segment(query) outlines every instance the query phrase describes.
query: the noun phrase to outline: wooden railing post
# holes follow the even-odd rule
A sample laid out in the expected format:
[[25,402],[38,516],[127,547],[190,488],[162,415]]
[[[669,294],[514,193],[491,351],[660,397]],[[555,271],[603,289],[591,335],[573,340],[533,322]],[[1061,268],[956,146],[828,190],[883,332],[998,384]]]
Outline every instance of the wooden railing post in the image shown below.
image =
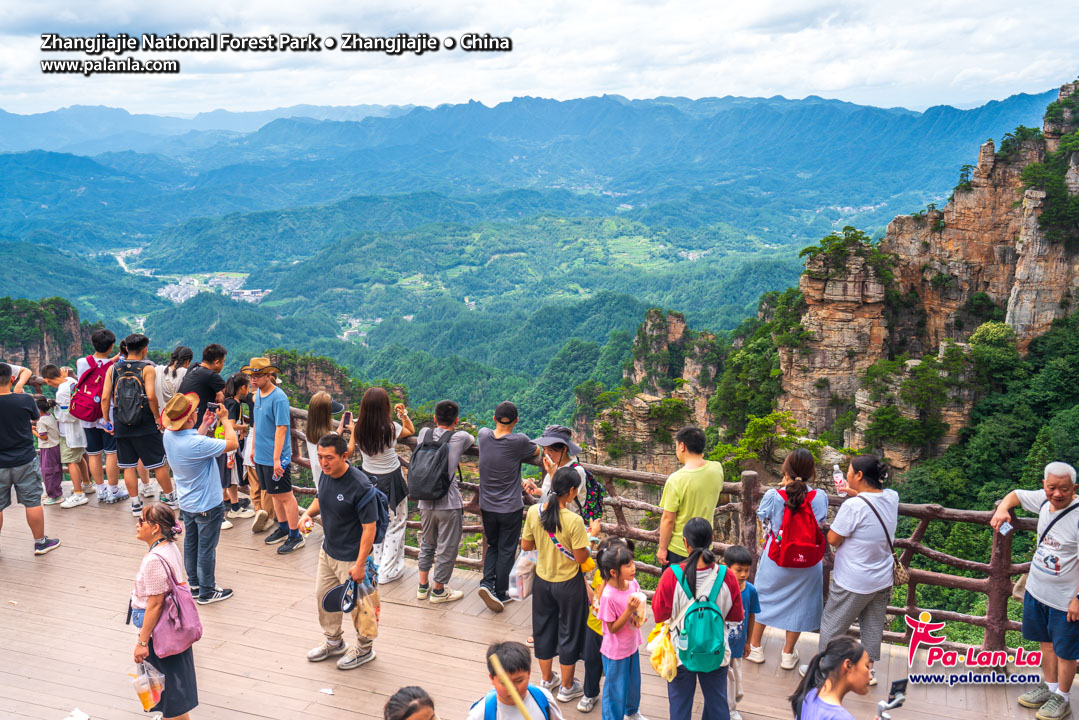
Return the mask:
[[[992,537],[992,545],[986,593],[987,594],[986,629],[983,646],[983,650],[1006,650],[1006,633],[1008,622],[1008,600],[1011,595],[1013,585],[1010,576],[1012,554],[1013,532],[1002,534],[991,529]],[[1015,519],[1013,510],[1011,520],[1014,524]]]
[[751,570],[751,577],[755,575],[760,547],[758,540],[756,507],[759,487],[759,479],[756,471],[742,471],[741,476],[742,486],[739,537],[739,544],[748,549],[753,556],[754,560]]

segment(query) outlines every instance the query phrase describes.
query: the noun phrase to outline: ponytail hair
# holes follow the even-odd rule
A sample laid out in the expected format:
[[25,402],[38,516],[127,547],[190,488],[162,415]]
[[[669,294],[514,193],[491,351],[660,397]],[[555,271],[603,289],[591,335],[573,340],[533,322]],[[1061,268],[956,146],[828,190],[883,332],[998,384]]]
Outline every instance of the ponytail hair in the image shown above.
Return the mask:
[[560,507],[558,500],[580,485],[580,477],[575,468],[570,466],[565,466],[556,471],[552,479],[551,489],[546,505],[541,509],[540,518],[544,530],[550,533],[555,533],[561,530]]
[[835,680],[843,668],[845,661],[849,660],[852,665],[857,664],[866,652],[861,643],[849,636],[840,636],[830,641],[823,651],[814,656],[809,663],[805,674],[794,692],[789,698],[795,719],[801,718],[801,711],[806,696],[811,689],[820,690],[828,679]]
[[384,707],[384,720],[406,720],[419,710],[426,707],[434,711],[433,701],[426,691],[417,686],[407,686],[401,688],[389,698]]
[[191,362],[193,359],[193,349],[182,345],[176,347],[170,355],[169,363],[165,371],[169,373],[175,379],[177,371],[185,362]]
[[887,466],[874,455],[862,455],[854,458],[851,462],[851,467],[857,472],[861,472],[865,482],[875,489],[882,489],[884,480],[888,479],[889,475]]
[[224,392],[225,397],[230,398],[235,398],[236,394],[244,387],[249,387],[250,383],[249,377],[245,374],[241,372],[237,372],[230,376],[226,382]]
[[168,506],[160,502],[153,502],[148,504],[143,513],[146,522],[158,526],[162,536],[166,541],[173,542],[178,534],[182,534],[182,527],[177,521],[174,511]]
[[596,561],[604,582],[610,582],[611,576],[613,572],[617,572],[623,566],[634,562],[634,553],[623,543],[611,543],[606,549],[598,553]]
[[789,453],[783,463],[782,470],[784,476],[792,480],[784,489],[787,498],[786,505],[792,512],[797,511],[802,505],[805,499],[807,491],[807,483],[815,478],[816,466],[812,453],[804,448],[796,448]]
[[683,537],[690,552],[689,556],[682,566],[685,578],[692,595],[696,594],[697,565],[699,560],[703,560],[705,564],[714,564],[715,558],[712,548],[714,533],[712,523],[702,517],[694,517],[687,522],[683,530]]
[[57,405],[55,400],[48,398],[43,395],[35,395],[33,396],[40,413],[50,413]]

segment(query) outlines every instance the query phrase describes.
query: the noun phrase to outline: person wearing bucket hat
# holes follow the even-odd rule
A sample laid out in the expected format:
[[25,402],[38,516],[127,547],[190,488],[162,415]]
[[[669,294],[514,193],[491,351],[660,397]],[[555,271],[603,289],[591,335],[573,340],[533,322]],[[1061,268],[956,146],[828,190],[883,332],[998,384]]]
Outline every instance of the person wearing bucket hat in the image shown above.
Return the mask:
[[259,484],[271,497],[278,526],[264,541],[267,545],[283,543],[278,550],[278,554],[288,554],[302,547],[306,543],[298,528],[299,513],[298,506],[292,487],[290,470],[291,456],[290,430],[291,426],[289,401],[284,391],[277,387],[278,368],[267,357],[256,357],[240,371],[250,376],[257,390],[254,394],[254,460]]
[[[309,662],[319,662],[338,655],[337,668],[343,670],[355,669],[375,658],[374,641],[378,633],[379,600],[377,574],[372,552],[379,529],[380,514],[387,512],[379,506],[386,500],[365,474],[348,462],[346,441],[339,434],[329,433],[319,440],[316,453],[323,475],[317,489],[318,496],[302,516],[304,524],[316,517],[322,517],[323,539],[319,552],[315,589],[319,622],[324,634],[324,641],[306,654]],[[342,622],[345,612],[350,613],[356,633],[356,644],[350,647],[343,636]],[[382,519],[384,531],[388,512]]]
[[532,441],[543,449],[542,463],[546,474],[539,492],[540,504],[547,503],[554,473],[561,467],[572,467],[580,478],[576,505],[589,530],[590,538],[596,543],[603,515],[602,502],[604,493],[601,485],[576,460],[582,449],[573,441],[570,428],[559,425],[548,425],[541,436]]
[[216,411],[216,418],[224,432],[224,439],[213,438],[209,432],[215,413],[207,411],[199,424],[197,393],[176,393],[161,412],[161,423],[165,430],[163,441],[176,482],[181,518],[185,524],[184,561],[189,585],[199,604],[210,604],[232,597],[232,590],[218,587],[215,579],[216,551],[225,509],[221,502],[221,487],[216,458],[224,453],[235,451],[238,447],[238,437],[225,407],[221,404]]

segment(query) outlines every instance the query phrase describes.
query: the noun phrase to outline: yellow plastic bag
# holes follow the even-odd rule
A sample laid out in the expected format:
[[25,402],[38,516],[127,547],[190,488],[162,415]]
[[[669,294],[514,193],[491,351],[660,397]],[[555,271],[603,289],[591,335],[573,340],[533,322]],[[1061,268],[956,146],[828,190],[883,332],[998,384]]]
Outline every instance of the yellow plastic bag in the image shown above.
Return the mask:
[[655,626],[649,635],[647,646],[650,652],[650,662],[653,668],[660,677],[670,683],[675,678],[678,664],[676,650],[670,639],[667,622],[663,622]]

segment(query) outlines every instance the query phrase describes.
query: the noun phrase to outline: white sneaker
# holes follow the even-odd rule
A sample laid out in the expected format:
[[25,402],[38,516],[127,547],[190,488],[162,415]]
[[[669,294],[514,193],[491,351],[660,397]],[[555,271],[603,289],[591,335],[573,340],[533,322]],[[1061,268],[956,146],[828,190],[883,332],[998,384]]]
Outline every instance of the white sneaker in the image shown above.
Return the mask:
[[96,486],[91,482],[82,482],[82,492],[85,494],[92,494],[96,492]]
[[143,497],[148,498],[153,497],[155,493],[155,483],[152,481],[148,483],[144,483],[140,481],[139,484],[139,492]]
[[765,658],[762,646],[753,646],[749,644],[749,653],[745,656],[745,660],[757,664],[762,664],[765,662]]
[[737,710],[732,710],[729,715],[730,719],[731,720],[742,720],[741,714],[736,711]]
[[794,669],[798,665],[799,655],[797,648],[796,647],[792,653],[781,652],[781,657],[780,668],[786,670]]
[[446,584],[441,592],[432,589],[429,594],[429,602],[433,604],[451,602],[459,600],[463,597],[463,592],[452,588]]
[[221,530],[230,529],[235,526],[227,519],[223,519],[221,526]]
[[582,683],[579,679],[575,678],[569,688],[560,686],[556,695],[556,699],[560,702],[568,702],[579,697],[583,696],[584,692]]
[[[629,715],[624,716],[624,720],[648,720],[639,712]],[[736,713],[732,713],[731,718],[734,720]],[[740,717],[737,719],[740,720]]]
[[545,681],[541,679],[540,686],[544,689],[552,692],[559,688],[561,683],[560,677],[558,673],[553,673],[551,681]]
[[256,513],[252,508],[241,508],[237,510],[229,510],[226,514],[227,518],[240,519],[254,517]]
[[60,504],[60,508],[68,509],[87,504],[89,502],[84,493],[78,492],[80,493],[75,493],[70,496]]
[[599,697],[591,697],[583,696],[577,704],[577,710],[580,712],[587,713],[591,711],[599,701]]

